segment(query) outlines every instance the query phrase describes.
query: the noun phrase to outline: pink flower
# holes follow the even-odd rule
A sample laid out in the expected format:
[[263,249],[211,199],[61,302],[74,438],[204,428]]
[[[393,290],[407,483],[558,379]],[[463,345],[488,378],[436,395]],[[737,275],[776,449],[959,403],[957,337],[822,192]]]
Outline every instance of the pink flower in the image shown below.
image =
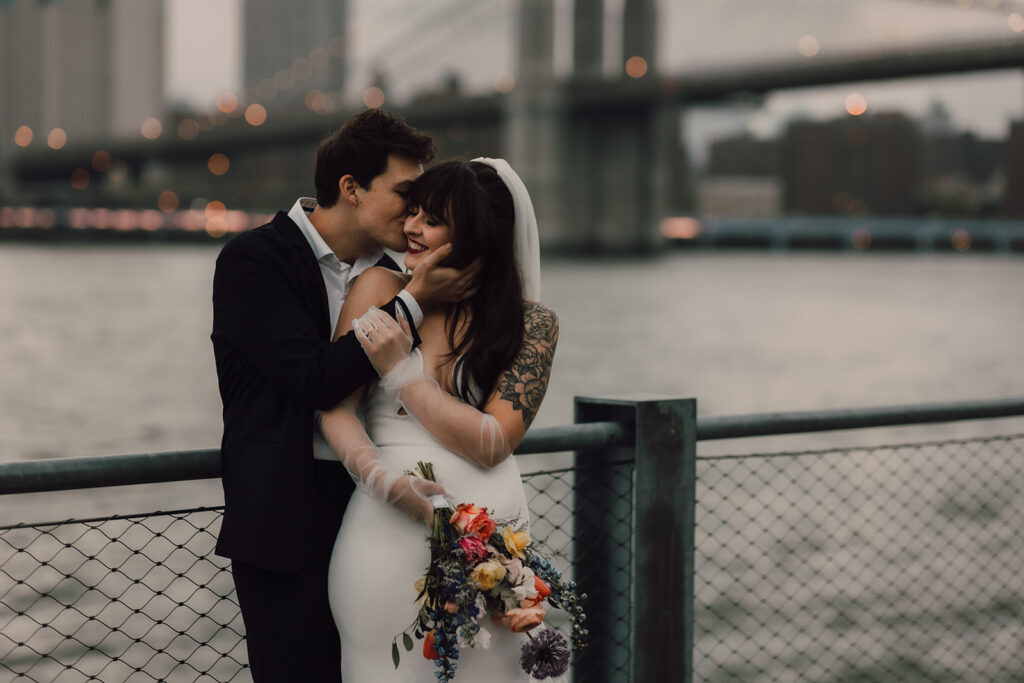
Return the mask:
[[506,558],[499,555],[500,560],[507,572],[509,583],[513,586],[517,586],[520,582],[520,576],[524,569],[523,563],[519,560],[514,558]]
[[488,550],[484,543],[478,538],[471,536],[464,536],[459,541],[459,545],[465,554],[467,564],[471,566],[475,565],[485,559],[488,555]]

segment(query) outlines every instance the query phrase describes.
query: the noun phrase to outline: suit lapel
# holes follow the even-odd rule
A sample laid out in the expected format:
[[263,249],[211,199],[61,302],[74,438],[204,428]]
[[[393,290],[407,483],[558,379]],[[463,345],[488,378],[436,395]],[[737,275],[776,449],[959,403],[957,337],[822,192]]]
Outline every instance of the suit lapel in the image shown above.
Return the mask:
[[374,265],[377,266],[385,267],[392,270],[401,272],[401,269],[389,255],[385,252],[381,257]]
[[326,289],[320,268],[309,245],[300,229],[282,210],[275,215],[272,223],[282,238],[291,248],[296,264],[302,290],[308,292],[315,292],[312,310],[319,334],[329,340],[332,334]]

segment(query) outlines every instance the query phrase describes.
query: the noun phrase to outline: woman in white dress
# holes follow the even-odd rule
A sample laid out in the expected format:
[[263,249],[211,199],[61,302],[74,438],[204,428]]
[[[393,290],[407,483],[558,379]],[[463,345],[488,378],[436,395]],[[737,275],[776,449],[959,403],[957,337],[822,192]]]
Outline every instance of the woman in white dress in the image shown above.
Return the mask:
[[[533,207],[522,181],[504,160],[480,159],[471,162],[447,161],[427,170],[409,189],[410,214],[404,225],[409,247],[405,263],[410,269],[437,249],[451,250],[445,264],[462,268],[480,263],[474,295],[458,305],[426,310],[417,331],[422,343],[410,353],[409,327],[376,310],[406,284],[403,275],[378,267],[361,274],[343,306],[338,334],[353,328],[383,379],[362,396],[367,431],[359,424],[353,400],[322,416],[321,430],[360,486],[350,502],[334,548],[329,575],[329,600],[342,639],[342,678],[348,683],[433,680],[435,665],[416,651],[404,652],[397,670],[392,661],[392,641],[413,623],[418,612],[416,583],[430,564],[424,522],[432,516],[432,506],[425,496],[409,496],[409,477],[400,476],[421,461],[433,463],[436,478],[455,502],[470,502],[490,509],[493,518],[529,526],[524,490],[512,452],[526,433],[546,390],[558,332],[557,317],[539,300],[539,248]],[[500,682],[529,680],[518,660],[524,636],[498,624],[487,624],[491,646],[461,649],[455,680]]]

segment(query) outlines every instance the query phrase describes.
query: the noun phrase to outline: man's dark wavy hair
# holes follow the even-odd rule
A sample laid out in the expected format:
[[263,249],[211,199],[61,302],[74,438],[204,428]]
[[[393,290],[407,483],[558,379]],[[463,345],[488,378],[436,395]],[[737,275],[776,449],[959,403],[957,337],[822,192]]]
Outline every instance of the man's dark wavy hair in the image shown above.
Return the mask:
[[314,180],[315,184],[317,203],[324,208],[330,208],[338,202],[340,193],[338,182],[341,177],[350,174],[360,186],[368,189],[375,178],[386,170],[389,155],[414,163],[427,164],[435,157],[435,147],[430,135],[411,127],[401,119],[379,109],[368,109],[346,121],[342,128],[332,134],[321,143],[317,152]]
[[516,262],[513,239],[515,216],[513,200],[510,192],[493,167],[485,163],[455,159],[441,162],[429,169],[411,184],[408,201],[410,208],[419,208],[436,220],[450,226],[453,251],[442,264],[463,269],[479,258],[483,265],[476,283],[476,292],[465,301],[447,307],[446,326],[452,358],[455,362],[455,391],[461,398],[481,409],[504,373],[512,366],[522,345],[525,328],[522,279]]

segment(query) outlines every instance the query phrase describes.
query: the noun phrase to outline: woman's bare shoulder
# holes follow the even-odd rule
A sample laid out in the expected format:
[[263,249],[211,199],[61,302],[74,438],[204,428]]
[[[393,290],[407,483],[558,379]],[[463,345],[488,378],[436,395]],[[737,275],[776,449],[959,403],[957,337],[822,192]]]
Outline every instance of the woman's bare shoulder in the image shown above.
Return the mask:
[[382,266],[373,266],[360,274],[356,279],[351,294],[363,295],[373,293],[384,297],[382,302],[388,301],[408,284],[409,276]]

